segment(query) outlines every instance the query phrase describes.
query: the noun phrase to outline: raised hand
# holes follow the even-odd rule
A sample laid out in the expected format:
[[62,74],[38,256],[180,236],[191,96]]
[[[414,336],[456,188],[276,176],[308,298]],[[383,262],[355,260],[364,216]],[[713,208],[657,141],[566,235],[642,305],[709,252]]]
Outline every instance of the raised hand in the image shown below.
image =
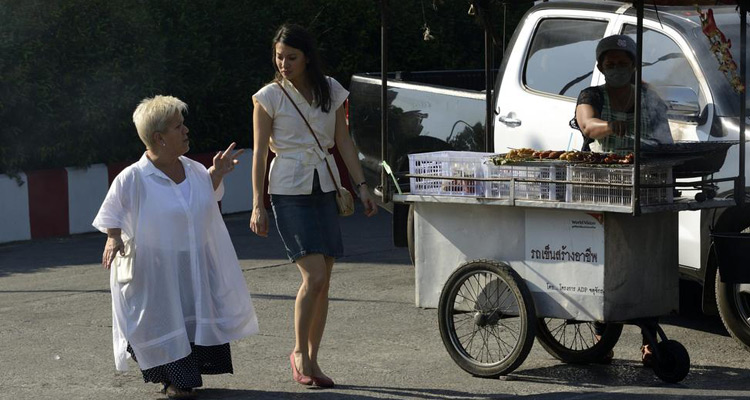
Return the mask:
[[222,177],[233,170],[235,166],[239,163],[238,156],[244,152],[244,149],[241,149],[233,153],[232,151],[235,147],[237,143],[232,142],[225,151],[221,152],[222,151],[217,152],[213,159],[213,170],[217,173]]

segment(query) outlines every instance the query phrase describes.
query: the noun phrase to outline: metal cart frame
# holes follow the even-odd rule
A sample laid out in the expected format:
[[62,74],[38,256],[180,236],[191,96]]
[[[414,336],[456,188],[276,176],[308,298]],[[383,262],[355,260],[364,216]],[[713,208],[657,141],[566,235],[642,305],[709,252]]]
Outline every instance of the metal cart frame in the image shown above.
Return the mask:
[[[682,345],[668,339],[656,322],[656,317],[675,311],[678,305],[677,244],[677,213],[655,212],[636,217],[624,212],[606,212],[573,204],[570,209],[548,209],[542,204],[563,206],[567,203],[538,202],[537,207],[510,206],[503,202],[477,198],[445,196],[397,195],[394,200],[414,203],[416,243],[415,298],[417,307],[438,308],[440,331],[447,349],[458,365],[474,375],[493,377],[510,373],[522,363],[536,338],[554,356],[564,362],[585,363],[603,361],[616,344],[624,322],[639,325],[654,350],[656,375],[666,381],[679,382],[689,371],[689,355]],[[597,340],[593,329],[596,321],[606,324]]]

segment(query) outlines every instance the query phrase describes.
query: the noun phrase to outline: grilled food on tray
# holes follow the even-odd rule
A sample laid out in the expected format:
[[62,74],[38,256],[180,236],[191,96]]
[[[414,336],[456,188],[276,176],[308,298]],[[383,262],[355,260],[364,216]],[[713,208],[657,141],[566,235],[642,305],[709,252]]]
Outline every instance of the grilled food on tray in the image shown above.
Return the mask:
[[515,162],[531,161],[558,160],[573,162],[580,162],[592,164],[632,164],[634,157],[632,153],[621,155],[614,153],[605,153],[574,151],[555,151],[551,150],[539,151],[527,148],[521,148],[519,149],[511,149],[507,154],[503,154],[491,157],[491,161],[496,165],[502,165]]

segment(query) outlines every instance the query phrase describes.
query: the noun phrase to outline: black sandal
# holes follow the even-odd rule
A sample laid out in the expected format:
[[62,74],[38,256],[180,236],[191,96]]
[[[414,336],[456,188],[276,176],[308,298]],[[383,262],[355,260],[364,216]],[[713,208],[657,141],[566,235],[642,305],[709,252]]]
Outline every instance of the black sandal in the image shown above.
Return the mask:
[[642,363],[644,367],[651,368],[653,367],[654,361],[654,357],[650,345],[646,344],[641,346]]
[[165,395],[170,399],[195,399],[195,392],[192,388],[184,389],[178,388],[174,386],[169,383],[163,383],[163,388],[160,392]]
[[[612,348],[609,352],[599,359],[594,362],[598,364],[603,364],[607,365],[612,363],[614,356],[614,351]],[[599,335],[595,335],[595,340],[597,344],[601,339],[601,336]]]

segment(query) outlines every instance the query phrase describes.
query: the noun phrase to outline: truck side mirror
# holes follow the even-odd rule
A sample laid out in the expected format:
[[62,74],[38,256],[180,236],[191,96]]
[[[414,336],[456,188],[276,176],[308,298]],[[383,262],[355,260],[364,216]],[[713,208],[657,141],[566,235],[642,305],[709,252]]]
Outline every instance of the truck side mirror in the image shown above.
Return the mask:
[[701,119],[701,111],[698,96],[692,88],[677,86],[659,86],[654,89],[667,105],[667,119],[676,120],[693,123],[699,123]]

